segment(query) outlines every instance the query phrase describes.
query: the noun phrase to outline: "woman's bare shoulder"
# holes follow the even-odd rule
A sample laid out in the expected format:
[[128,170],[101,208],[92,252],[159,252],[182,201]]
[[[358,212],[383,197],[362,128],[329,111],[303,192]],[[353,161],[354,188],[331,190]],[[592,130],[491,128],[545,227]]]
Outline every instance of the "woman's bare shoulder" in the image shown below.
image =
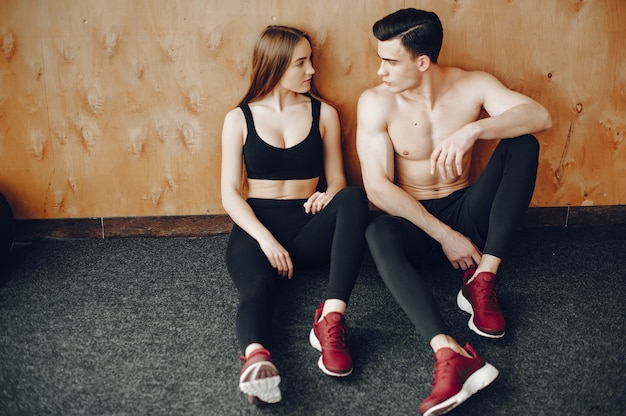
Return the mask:
[[245,118],[242,109],[238,107],[235,107],[227,112],[224,118],[224,124],[229,124],[234,125],[239,124],[245,122]]

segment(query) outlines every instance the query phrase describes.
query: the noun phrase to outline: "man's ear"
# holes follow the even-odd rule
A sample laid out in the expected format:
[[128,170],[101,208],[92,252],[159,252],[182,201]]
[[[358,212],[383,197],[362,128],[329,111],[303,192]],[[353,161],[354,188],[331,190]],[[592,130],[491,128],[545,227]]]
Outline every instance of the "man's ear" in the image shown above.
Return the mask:
[[430,58],[426,55],[419,55],[416,59],[417,61],[418,69],[422,72],[426,71],[430,66],[431,62]]

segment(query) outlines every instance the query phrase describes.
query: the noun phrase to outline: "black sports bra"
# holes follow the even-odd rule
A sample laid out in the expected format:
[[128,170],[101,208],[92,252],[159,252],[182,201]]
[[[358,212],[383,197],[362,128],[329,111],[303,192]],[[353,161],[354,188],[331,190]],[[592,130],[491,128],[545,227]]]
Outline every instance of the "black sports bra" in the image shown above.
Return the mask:
[[304,140],[289,148],[279,148],[271,145],[261,139],[255,128],[253,118],[248,103],[240,106],[244,114],[247,126],[247,135],[243,150],[244,161],[248,178],[253,179],[285,180],[298,179],[309,179],[319,177],[323,171],[323,143],[319,127],[321,102],[311,97],[311,102],[313,121],[308,135]]

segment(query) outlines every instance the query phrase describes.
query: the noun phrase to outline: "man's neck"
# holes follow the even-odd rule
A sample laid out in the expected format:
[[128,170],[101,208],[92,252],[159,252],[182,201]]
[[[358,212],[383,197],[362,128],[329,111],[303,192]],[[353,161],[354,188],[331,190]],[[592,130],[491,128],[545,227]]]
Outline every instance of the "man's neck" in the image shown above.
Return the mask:
[[407,99],[415,101],[426,101],[432,110],[442,93],[447,87],[444,82],[445,74],[444,75],[445,69],[436,64],[431,64],[427,71],[424,72],[420,83],[414,88],[406,91],[402,94]]

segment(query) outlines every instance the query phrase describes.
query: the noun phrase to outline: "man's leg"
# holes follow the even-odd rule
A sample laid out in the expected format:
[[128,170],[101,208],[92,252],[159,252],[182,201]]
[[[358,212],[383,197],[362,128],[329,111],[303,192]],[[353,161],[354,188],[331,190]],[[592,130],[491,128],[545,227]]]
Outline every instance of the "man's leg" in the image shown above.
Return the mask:
[[539,145],[533,135],[526,135],[521,137],[501,140],[484,170],[476,181],[467,192],[465,202],[468,209],[469,216],[476,225],[480,234],[484,240],[484,247],[480,247],[485,254],[502,259],[507,248],[519,223],[526,211],[531,200],[534,190],[538,165]]
[[470,269],[465,274],[462,288],[457,297],[458,306],[471,315],[468,326],[479,335],[498,339],[504,335],[506,325],[497,300],[495,290],[496,276],[501,260],[513,237],[516,227],[526,211],[533,194],[538,163],[539,146],[537,140],[530,134],[521,137],[501,140],[486,167],[476,182],[469,188],[464,197],[464,203],[469,214],[466,224],[462,225],[460,231],[469,236],[483,250],[483,257],[476,269]]
[[430,237],[407,220],[403,218],[383,215],[372,220],[366,230],[366,237],[370,251],[380,275],[391,293],[407,315],[418,331],[425,339],[430,341],[435,335],[449,333],[448,328],[440,314],[430,289],[422,274],[418,271],[417,266],[432,249]]
[[373,220],[367,228],[366,236],[371,252],[380,274],[390,291],[421,334],[428,340],[435,355],[435,367],[432,393],[421,403],[420,412],[425,415],[442,414],[457,406],[479,390],[490,384],[498,376],[498,371],[491,365],[487,363],[467,344],[463,347],[452,337],[437,308],[429,286],[417,269],[417,265],[431,250],[431,242],[428,236],[408,221],[402,218],[385,215]]

